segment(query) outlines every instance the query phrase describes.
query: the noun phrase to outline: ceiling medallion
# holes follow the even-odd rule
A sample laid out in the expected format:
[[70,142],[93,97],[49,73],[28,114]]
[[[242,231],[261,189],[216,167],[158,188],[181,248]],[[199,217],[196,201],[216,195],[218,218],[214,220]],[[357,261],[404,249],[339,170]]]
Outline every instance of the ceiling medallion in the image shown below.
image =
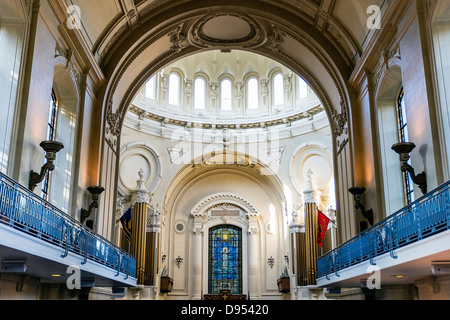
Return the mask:
[[236,13],[220,13],[206,16],[194,23],[189,34],[189,40],[192,45],[204,48],[210,48],[221,49],[225,51],[234,48],[253,48],[261,45],[264,41],[265,32],[257,22],[248,16]]

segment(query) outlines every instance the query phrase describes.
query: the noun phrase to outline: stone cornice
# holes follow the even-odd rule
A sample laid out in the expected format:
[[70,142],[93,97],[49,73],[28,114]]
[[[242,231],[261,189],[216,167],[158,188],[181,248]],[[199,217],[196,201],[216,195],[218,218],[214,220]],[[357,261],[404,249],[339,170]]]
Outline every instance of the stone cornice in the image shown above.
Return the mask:
[[325,111],[322,106],[318,105],[308,110],[307,111],[281,117],[275,117],[272,119],[268,120],[249,122],[240,122],[234,119],[230,121],[223,120],[223,121],[212,122],[207,119],[203,121],[188,120],[188,119],[183,120],[162,115],[146,111],[135,105],[132,105],[128,111],[139,116],[143,120],[147,119],[163,123],[165,125],[173,125],[177,126],[207,129],[246,129],[263,128],[291,123],[303,119],[307,119],[320,114]]
[[361,86],[364,82],[367,70],[373,70],[379,62],[379,57],[386,49],[395,37],[398,31],[396,26],[397,26],[407,8],[411,4],[411,0],[403,0],[401,1],[391,1],[383,15],[380,29],[376,29],[367,44],[361,57],[355,67],[350,77],[349,81],[353,88],[358,91],[361,90]]
[[69,43],[69,47],[73,50],[77,57],[84,66],[84,69],[89,70],[89,75],[94,83],[95,87],[100,87],[105,80],[104,75],[91,50],[91,49],[86,41],[85,37],[80,30],[76,28],[70,29],[67,26],[69,7],[65,1],[49,0],[48,3],[58,21],[59,25],[58,29],[65,41]]
[[249,202],[249,201],[238,195],[229,193],[218,193],[207,197],[201,200],[194,208],[191,213],[191,216],[196,217],[203,215],[207,211],[212,207],[222,203],[227,203],[232,204],[239,207],[247,213],[247,217],[256,217],[259,213],[255,206]]

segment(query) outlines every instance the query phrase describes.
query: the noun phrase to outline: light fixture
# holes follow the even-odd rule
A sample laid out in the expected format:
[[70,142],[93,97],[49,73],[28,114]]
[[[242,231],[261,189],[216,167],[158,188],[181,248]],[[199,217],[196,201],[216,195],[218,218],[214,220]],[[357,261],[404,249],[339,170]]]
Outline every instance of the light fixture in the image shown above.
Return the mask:
[[60,150],[64,148],[64,146],[62,143],[54,141],[44,141],[40,143],[40,145],[46,153],[45,157],[46,157],[47,161],[41,168],[40,173],[35,172],[31,171],[29,179],[29,188],[32,192],[36,188],[37,184],[41,183],[44,179],[47,171],[52,171],[56,168],[53,163],[56,159],[56,155]]
[[5,273],[24,273],[28,270],[28,266],[26,261],[16,260],[5,260],[1,262],[0,272]]
[[354,197],[355,203],[355,207],[356,209],[360,209],[363,216],[367,219],[371,226],[373,225],[373,211],[374,210],[370,209],[366,211],[364,206],[361,202],[361,195],[367,190],[363,187],[353,187],[348,190]]
[[450,274],[450,261],[432,261],[431,266],[431,270],[433,274],[438,275],[446,275]]
[[99,195],[105,191],[104,187],[98,186],[92,186],[87,189],[91,194],[92,196],[92,202],[89,206],[89,210],[81,209],[81,223],[85,223],[83,222],[91,215],[92,211],[94,208],[98,208],[98,203]]
[[272,257],[268,258],[268,263],[271,268],[272,270],[275,262],[275,259],[271,256]]
[[178,269],[180,268],[182,261],[183,263],[183,257],[182,259],[179,255],[175,260],[176,260],[176,262]]
[[423,194],[427,194],[427,181],[425,171],[417,175],[416,176],[414,168],[409,165],[408,161],[410,158],[410,154],[416,146],[414,143],[408,142],[403,142],[401,143],[397,143],[392,146],[392,150],[393,150],[400,155],[401,167],[401,172],[409,172],[410,175],[413,182],[418,185]]

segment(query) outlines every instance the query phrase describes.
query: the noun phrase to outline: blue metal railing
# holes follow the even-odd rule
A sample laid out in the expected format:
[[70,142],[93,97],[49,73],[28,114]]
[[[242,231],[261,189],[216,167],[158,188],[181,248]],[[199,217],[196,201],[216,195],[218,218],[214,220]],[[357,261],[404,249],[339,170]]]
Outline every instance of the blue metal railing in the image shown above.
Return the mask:
[[66,258],[70,252],[79,255],[81,265],[86,264],[88,260],[93,261],[110,268],[116,271],[116,278],[122,272],[125,276],[125,280],[129,277],[136,278],[136,259],[86,227],[54,206],[45,201],[27,189],[8,177],[0,173],[0,224],[6,225],[51,244],[61,248],[61,258]]
[[363,232],[357,236],[319,258],[317,262],[318,274],[318,279],[325,276],[329,281],[329,275],[334,274],[339,277],[339,272],[344,269],[362,262],[369,260],[372,265],[376,265],[375,258],[385,253],[389,253],[391,258],[397,259],[396,249],[422,240],[426,238],[450,229],[450,181],[449,181],[407,206]]

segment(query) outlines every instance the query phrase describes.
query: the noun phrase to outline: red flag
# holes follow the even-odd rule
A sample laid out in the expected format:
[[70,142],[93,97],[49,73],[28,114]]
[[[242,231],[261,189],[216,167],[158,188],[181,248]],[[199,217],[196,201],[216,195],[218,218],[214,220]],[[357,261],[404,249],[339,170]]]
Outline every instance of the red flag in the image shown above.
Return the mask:
[[318,223],[317,240],[317,244],[321,247],[323,247],[323,240],[328,229],[328,226],[330,222],[330,219],[324,214],[319,210],[318,213]]

